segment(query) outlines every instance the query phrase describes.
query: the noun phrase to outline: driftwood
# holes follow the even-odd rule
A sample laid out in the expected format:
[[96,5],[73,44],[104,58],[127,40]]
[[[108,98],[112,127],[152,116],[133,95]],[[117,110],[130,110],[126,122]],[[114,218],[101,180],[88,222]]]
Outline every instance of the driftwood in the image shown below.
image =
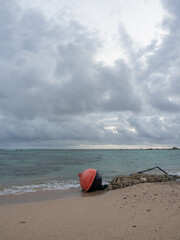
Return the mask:
[[152,175],[146,174],[142,174],[136,173],[138,174],[122,175],[118,176],[113,179],[110,183],[106,189],[107,191],[110,190],[127,187],[130,186],[142,183],[145,183],[150,182],[148,183],[157,182],[161,182],[174,181],[180,177],[175,175],[167,175],[169,174],[159,175],[154,174]]

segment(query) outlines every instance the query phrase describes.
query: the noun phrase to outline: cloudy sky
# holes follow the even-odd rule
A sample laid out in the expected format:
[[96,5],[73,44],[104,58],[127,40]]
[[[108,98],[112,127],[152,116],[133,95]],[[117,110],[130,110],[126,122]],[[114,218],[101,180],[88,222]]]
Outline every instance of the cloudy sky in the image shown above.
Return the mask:
[[0,9],[0,148],[137,148],[142,147],[175,146],[180,147],[180,0],[174,0],[75,0],[1,0]]

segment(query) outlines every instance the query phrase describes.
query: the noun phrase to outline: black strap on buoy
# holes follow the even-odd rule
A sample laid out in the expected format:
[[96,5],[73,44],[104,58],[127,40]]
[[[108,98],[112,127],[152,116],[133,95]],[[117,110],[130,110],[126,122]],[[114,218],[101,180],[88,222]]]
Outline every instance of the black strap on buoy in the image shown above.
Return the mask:
[[157,166],[149,169],[145,169],[147,170],[137,172],[136,174],[140,174],[145,172],[150,171],[156,168],[157,168],[161,171],[168,175],[168,173],[164,171],[164,170]]

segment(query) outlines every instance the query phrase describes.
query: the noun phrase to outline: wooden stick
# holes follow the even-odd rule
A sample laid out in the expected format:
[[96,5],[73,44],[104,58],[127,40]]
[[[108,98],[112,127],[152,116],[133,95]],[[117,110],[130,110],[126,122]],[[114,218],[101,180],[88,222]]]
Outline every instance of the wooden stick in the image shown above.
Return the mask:
[[168,173],[164,171],[164,170],[157,166],[156,167],[150,168],[143,171],[140,171],[136,173],[139,174],[149,171],[150,171],[156,168],[158,168],[158,169],[166,174],[168,174]]

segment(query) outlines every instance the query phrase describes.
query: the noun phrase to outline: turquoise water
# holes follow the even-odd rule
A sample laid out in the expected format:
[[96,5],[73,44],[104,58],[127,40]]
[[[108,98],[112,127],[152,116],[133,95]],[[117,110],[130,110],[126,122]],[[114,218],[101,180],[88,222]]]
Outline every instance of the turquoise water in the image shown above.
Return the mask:
[[58,189],[60,190],[79,187],[79,180],[77,174],[88,168],[96,168],[101,174],[105,184],[118,174],[128,174],[156,166],[160,167],[169,173],[176,174],[180,174],[180,150],[0,150],[0,195],[15,194],[19,194],[25,192],[30,192],[42,190],[54,190]]

